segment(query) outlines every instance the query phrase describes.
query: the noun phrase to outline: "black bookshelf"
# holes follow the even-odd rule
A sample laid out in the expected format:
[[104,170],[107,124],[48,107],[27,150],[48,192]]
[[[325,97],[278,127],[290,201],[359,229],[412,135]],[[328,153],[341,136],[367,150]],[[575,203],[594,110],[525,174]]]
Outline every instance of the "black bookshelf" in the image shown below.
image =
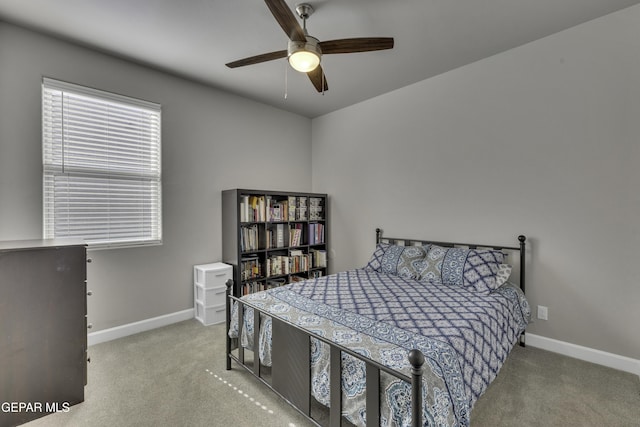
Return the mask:
[[243,189],[231,189],[222,191],[222,217],[223,261],[234,266],[234,295],[238,296],[297,281],[326,275],[328,270],[327,230],[328,198],[326,194],[299,192],[270,191]]

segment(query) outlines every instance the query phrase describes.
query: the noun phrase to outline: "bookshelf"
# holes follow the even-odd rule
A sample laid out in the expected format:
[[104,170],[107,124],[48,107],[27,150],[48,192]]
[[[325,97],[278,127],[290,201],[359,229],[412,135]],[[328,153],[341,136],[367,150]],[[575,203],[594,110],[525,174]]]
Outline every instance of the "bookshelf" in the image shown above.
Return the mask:
[[223,262],[233,265],[234,294],[238,296],[259,291],[293,282],[326,275],[328,270],[327,243],[327,195],[314,193],[269,191],[242,189],[231,189],[222,191]]

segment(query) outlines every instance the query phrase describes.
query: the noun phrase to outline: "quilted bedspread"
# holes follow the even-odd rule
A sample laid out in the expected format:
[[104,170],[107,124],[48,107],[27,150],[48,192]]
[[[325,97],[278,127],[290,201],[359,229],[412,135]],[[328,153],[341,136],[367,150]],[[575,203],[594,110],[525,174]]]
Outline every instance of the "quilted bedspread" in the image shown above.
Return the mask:
[[[423,413],[424,425],[468,426],[473,405],[494,378],[529,320],[530,310],[523,293],[516,287],[508,283],[486,296],[460,288],[403,278],[366,269],[356,269],[248,295],[242,298],[266,313],[302,327],[312,333],[328,339],[404,374],[409,375],[408,351],[417,347],[425,356],[423,398]],[[363,362],[343,353],[342,360],[343,415],[356,425],[365,425],[365,367]],[[411,425],[410,385],[384,372],[381,376],[381,425]],[[312,395],[322,404],[329,405],[329,353],[327,345],[318,340],[311,339]],[[264,315],[258,354],[263,364],[270,365],[271,343],[270,317]],[[240,344],[253,349],[252,309],[247,309]],[[231,337],[238,336],[237,315],[232,315]]]

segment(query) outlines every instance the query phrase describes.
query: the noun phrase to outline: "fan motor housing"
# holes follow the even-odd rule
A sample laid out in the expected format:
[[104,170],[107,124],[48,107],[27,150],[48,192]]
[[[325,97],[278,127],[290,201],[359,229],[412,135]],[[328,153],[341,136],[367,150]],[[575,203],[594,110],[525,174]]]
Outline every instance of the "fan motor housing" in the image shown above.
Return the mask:
[[307,41],[296,41],[290,40],[288,43],[288,56],[290,56],[295,52],[303,50],[316,53],[320,58],[322,55],[322,51],[319,44],[319,40],[314,37],[307,35]]

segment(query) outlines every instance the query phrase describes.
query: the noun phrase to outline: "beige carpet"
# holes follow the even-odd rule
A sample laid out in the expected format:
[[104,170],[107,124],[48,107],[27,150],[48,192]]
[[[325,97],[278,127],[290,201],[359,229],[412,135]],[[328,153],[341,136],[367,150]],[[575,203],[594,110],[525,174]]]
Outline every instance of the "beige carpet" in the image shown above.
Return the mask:
[[[29,427],[88,426],[94,427],[133,426],[263,426],[296,427],[313,425],[238,366],[230,371],[225,370],[223,325],[203,326],[194,319],[162,328],[90,347],[89,379],[83,403],[72,407],[68,413],[56,413],[25,424]],[[640,379],[636,376],[529,347],[516,347],[496,380],[477,403],[472,413],[471,426],[640,426]]]

